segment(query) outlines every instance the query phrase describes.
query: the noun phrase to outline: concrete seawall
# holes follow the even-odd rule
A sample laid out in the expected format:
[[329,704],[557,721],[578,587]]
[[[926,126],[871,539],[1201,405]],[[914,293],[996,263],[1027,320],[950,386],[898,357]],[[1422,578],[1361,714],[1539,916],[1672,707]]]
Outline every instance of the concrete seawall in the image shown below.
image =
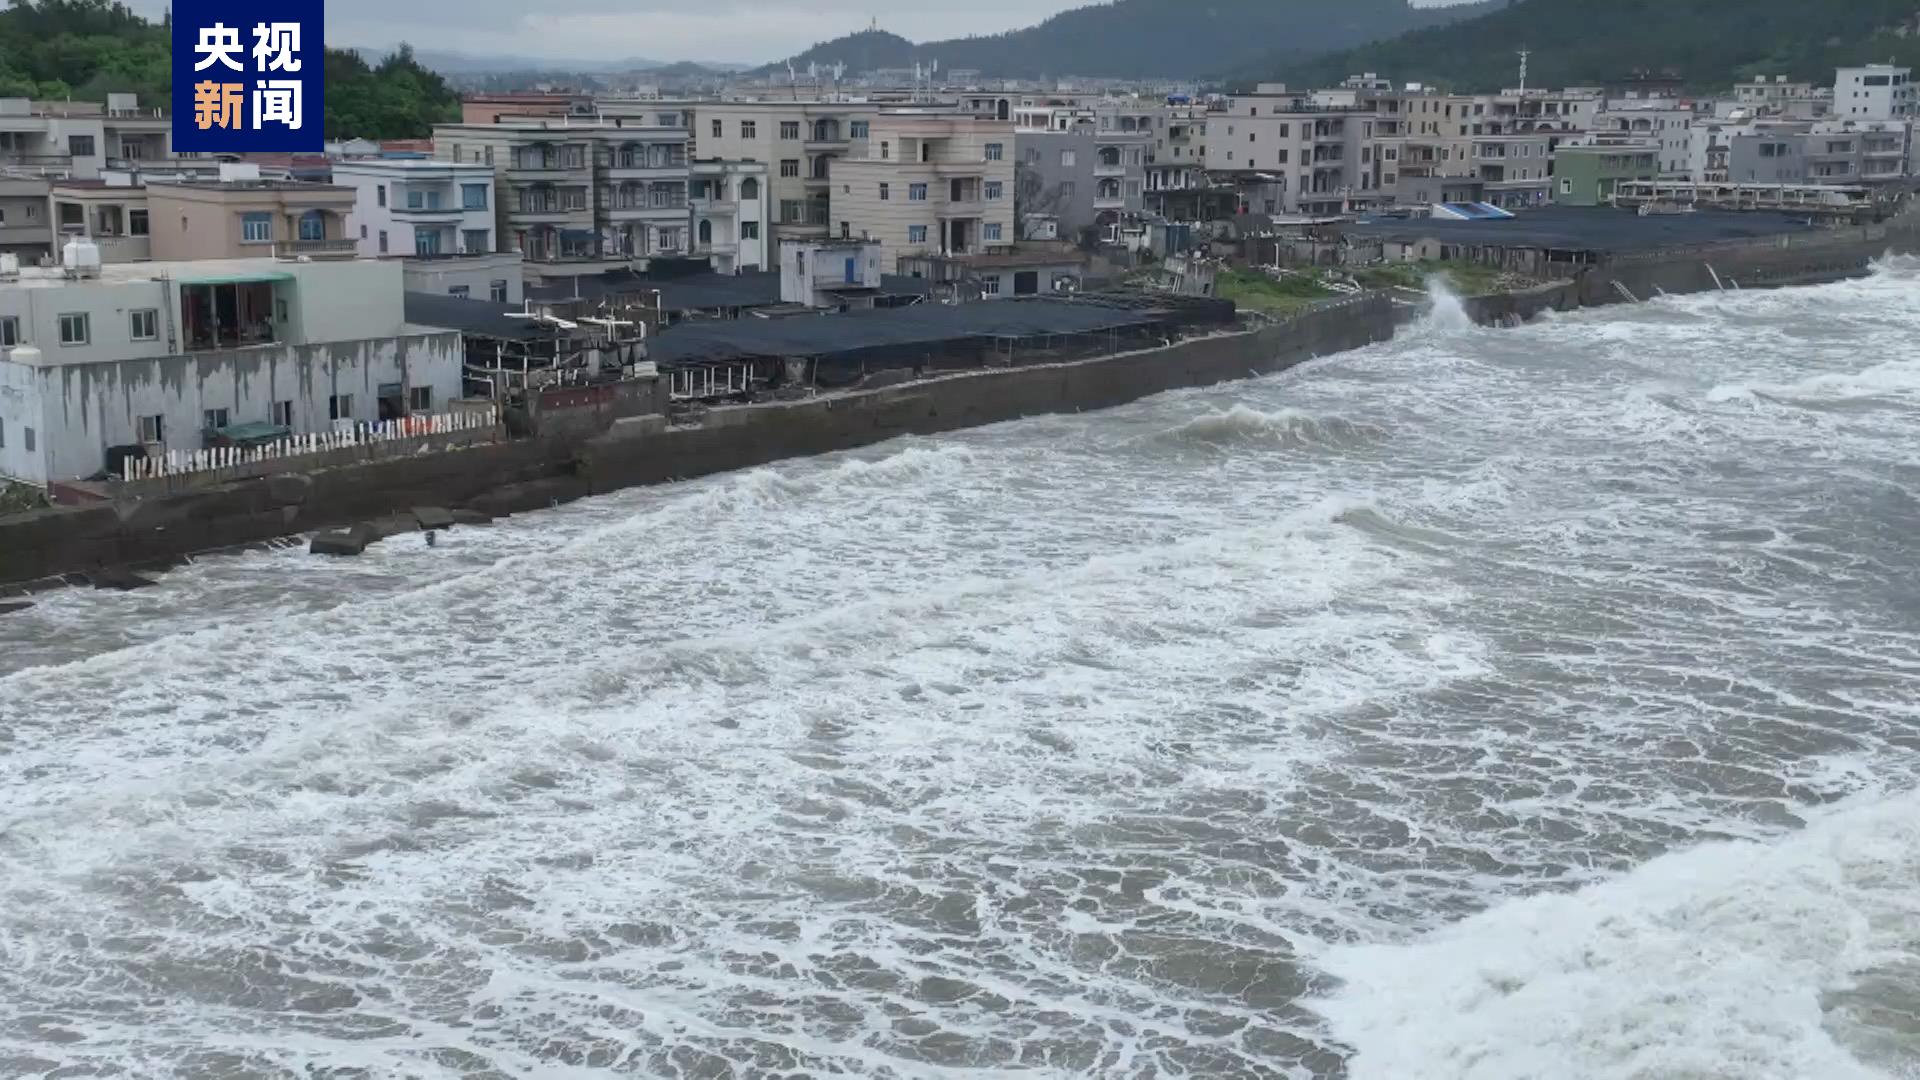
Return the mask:
[[[1284,370],[1305,360],[1389,339],[1407,314],[1382,293],[1327,304],[1281,324],[1192,338],[1161,348],[1058,364],[980,370],[860,392],[715,410],[697,427],[668,427],[659,416],[619,419],[561,438],[518,440],[311,472],[240,481],[191,492],[0,517],[0,585],[26,583],[106,567],[162,563],[192,554],[403,513],[414,506],[465,506],[496,515],[537,509],[593,494],[761,465],[774,461],[859,447],[907,434],[931,434],[1034,415],[1112,407],[1172,389],[1201,386]],[[1910,226],[1856,232],[1787,246],[1759,245],[1616,260],[1586,269],[1575,279],[1515,293],[1469,298],[1462,305],[1476,322],[1501,326],[1557,311],[1723,288],[1808,284],[1863,275],[1882,252],[1920,248]]]

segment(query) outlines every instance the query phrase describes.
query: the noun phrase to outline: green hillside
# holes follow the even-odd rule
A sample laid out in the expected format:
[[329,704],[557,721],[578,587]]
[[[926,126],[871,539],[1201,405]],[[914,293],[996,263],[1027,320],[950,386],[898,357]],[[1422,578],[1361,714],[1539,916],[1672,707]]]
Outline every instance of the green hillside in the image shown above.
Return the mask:
[[1219,68],[1235,86],[1273,78],[1300,86],[1324,85],[1357,71],[1376,71],[1397,81],[1422,81],[1461,90],[1492,91],[1515,84],[1520,47],[1529,49],[1529,85],[1592,85],[1613,81],[1640,71],[1677,75],[1696,90],[1714,90],[1755,74],[1783,74],[1824,84],[1831,80],[1835,66],[1891,60],[1920,63],[1920,0],[1512,0],[1502,8],[1475,18],[1303,59],[1291,50],[1275,50],[1252,63]]
[[[1198,78],[1251,62],[1270,49],[1304,56],[1464,18],[1489,10],[1499,0],[1447,7],[1415,7],[1406,0],[1348,0],[1335,6],[1312,0],[1117,0],[1066,11],[1029,28],[1005,33],[917,44],[885,31],[868,30],[816,45],[790,59],[798,70],[813,62],[824,68],[841,61],[855,72],[880,68],[905,68],[937,60],[943,70],[977,69],[991,76],[1038,78],[1047,75]],[[777,63],[761,72],[784,70]]]

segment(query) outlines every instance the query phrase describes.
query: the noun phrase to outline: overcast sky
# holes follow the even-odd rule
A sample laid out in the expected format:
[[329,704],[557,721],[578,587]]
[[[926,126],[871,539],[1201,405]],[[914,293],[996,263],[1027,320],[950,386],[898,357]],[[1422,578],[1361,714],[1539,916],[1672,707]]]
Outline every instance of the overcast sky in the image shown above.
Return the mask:
[[[328,44],[383,47],[405,39],[419,49],[448,49],[471,53],[557,58],[695,60],[760,64],[798,53],[809,46],[864,27],[877,15],[881,28],[917,41],[996,32],[1030,25],[1060,11],[1085,5],[1089,0],[897,0],[884,4],[869,0],[568,0],[325,0]],[[166,0],[131,0],[131,7],[157,19]],[[1424,5],[1457,0],[1413,0]]]

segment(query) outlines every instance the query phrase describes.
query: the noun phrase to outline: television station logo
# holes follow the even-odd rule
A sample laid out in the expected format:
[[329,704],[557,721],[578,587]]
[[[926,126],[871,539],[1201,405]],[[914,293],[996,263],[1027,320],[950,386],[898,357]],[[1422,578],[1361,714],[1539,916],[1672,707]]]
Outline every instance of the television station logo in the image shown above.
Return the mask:
[[178,152],[319,152],[323,141],[323,10],[321,0],[296,0],[265,4],[252,0],[176,0],[172,7],[173,107],[173,149]]

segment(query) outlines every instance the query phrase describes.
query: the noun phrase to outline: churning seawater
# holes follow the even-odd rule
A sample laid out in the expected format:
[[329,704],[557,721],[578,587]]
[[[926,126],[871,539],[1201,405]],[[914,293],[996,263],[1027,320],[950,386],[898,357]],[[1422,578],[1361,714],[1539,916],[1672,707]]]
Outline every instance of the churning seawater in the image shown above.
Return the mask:
[[0,1075],[167,1077],[961,1076],[1858,1079],[1917,1075],[1920,1022],[1920,263],[1892,261],[1870,279],[1810,289],[1704,295],[1480,331],[1443,312],[1396,341],[1262,379],[604,498],[424,542],[400,536],[344,562],[288,551],[208,558],[140,594],[55,593],[0,625]]

